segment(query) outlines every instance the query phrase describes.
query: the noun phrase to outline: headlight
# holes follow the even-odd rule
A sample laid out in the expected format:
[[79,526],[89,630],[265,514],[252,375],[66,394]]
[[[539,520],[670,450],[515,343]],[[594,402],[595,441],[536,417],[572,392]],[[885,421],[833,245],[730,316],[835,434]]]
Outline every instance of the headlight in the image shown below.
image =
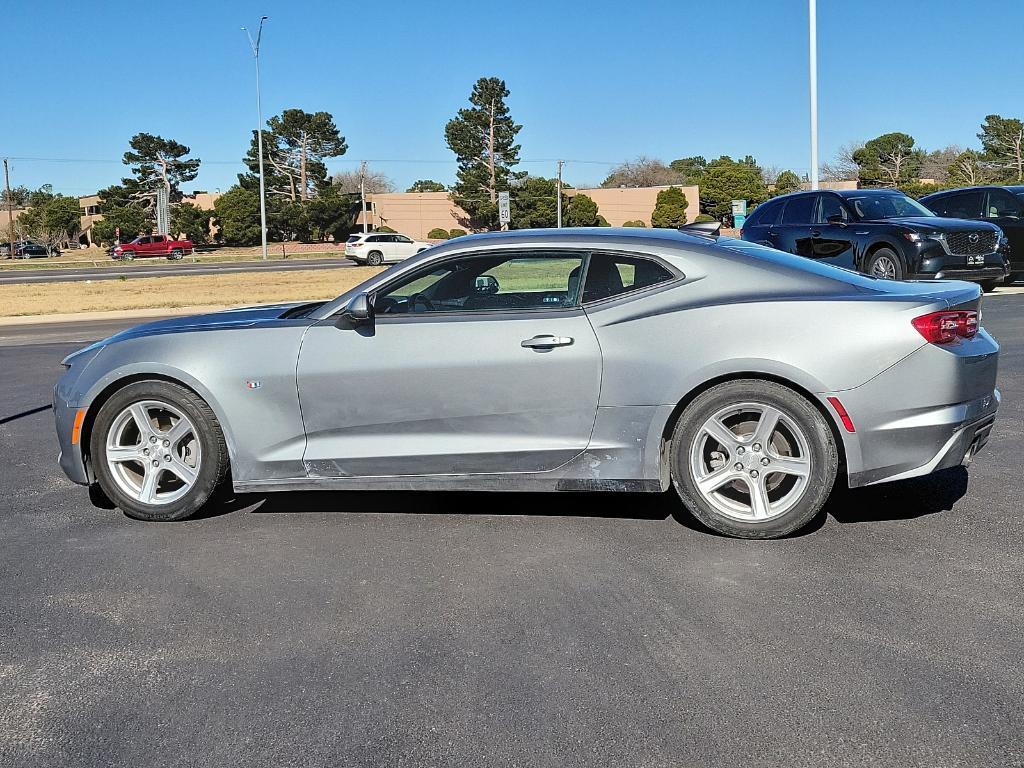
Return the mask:
[[907,233],[903,233],[903,237],[908,240],[915,243],[921,242],[925,240],[945,241],[945,234],[940,232],[932,233],[927,233],[909,232]]

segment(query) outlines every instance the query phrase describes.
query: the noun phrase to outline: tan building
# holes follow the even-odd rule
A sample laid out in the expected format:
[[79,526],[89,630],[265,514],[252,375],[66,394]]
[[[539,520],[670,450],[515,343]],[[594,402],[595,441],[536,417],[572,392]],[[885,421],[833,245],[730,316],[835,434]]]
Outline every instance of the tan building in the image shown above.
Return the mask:
[[[387,193],[366,195],[369,207],[367,218],[371,226],[386,226],[415,239],[425,239],[432,229],[439,228],[447,231],[467,228],[460,220],[466,217],[466,212],[450,200],[448,192],[428,192],[424,193]],[[649,227],[658,192],[670,188],[667,186],[640,188],[605,188],[565,189],[566,196],[584,194],[592,198],[598,207],[598,212],[613,226],[620,226],[627,221],[641,220]],[[688,203],[687,220],[691,223],[699,214],[699,191],[697,186],[681,186]],[[362,225],[362,213],[357,220],[358,225]]]

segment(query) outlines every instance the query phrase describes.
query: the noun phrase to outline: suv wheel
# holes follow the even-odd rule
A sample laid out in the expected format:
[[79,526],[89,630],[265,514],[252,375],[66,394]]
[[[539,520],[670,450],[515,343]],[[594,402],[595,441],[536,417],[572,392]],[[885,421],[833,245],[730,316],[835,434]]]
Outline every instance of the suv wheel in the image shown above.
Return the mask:
[[215,416],[207,404],[194,393],[182,386],[162,381],[142,381],[125,386],[104,403],[97,414],[90,439],[90,453],[100,487],[107,496],[130,517],[148,521],[174,521],[187,518],[203,507],[228,474],[228,455],[223,435]]
[[373,266],[379,266],[383,264],[383,256],[381,252],[377,251],[371,251],[367,256],[367,261],[368,265]]
[[671,478],[686,507],[706,526],[721,533],[742,538],[763,539],[785,536],[803,527],[819,513],[829,495],[838,472],[838,452],[831,430],[819,410],[802,396],[781,385],[763,380],[738,380],[721,384],[700,395],[685,409],[672,435]]
[[880,248],[872,254],[867,263],[866,272],[875,277],[892,280],[903,280],[902,264],[898,255],[892,250],[888,248]]

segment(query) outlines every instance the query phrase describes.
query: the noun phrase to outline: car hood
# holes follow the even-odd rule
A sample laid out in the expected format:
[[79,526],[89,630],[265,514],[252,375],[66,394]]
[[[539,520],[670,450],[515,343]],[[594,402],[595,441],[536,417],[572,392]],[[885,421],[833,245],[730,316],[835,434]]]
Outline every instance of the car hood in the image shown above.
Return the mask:
[[304,303],[296,302],[234,309],[189,316],[174,317],[134,326],[106,339],[103,343],[110,343],[126,339],[164,334],[208,330],[222,330],[263,325],[288,319],[294,321],[299,318],[288,318],[296,308],[303,307],[315,308],[324,302]]
[[881,223],[901,225],[918,232],[974,231],[983,232],[991,231],[994,227],[991,223],[954,218],[919,216],[921,217],[897,217],[874,221],[870,223]]

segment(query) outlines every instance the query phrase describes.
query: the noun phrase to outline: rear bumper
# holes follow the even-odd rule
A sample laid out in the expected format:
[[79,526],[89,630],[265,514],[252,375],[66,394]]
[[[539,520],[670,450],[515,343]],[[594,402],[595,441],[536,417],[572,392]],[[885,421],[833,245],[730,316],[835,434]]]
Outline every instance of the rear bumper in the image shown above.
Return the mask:
[[[984,442],[1000,403],[1000,395],[996,387],[999,346],[984,329],[976,337],[949,345],[927,344],[861,386],[831,394],[838,398],[852,419],[856,432],[848,432],[836,421],[843,441],[849,485],[855,487],[919,476],[959,464],[973,457]],[[826,409],[833,410],[823,396]]]

